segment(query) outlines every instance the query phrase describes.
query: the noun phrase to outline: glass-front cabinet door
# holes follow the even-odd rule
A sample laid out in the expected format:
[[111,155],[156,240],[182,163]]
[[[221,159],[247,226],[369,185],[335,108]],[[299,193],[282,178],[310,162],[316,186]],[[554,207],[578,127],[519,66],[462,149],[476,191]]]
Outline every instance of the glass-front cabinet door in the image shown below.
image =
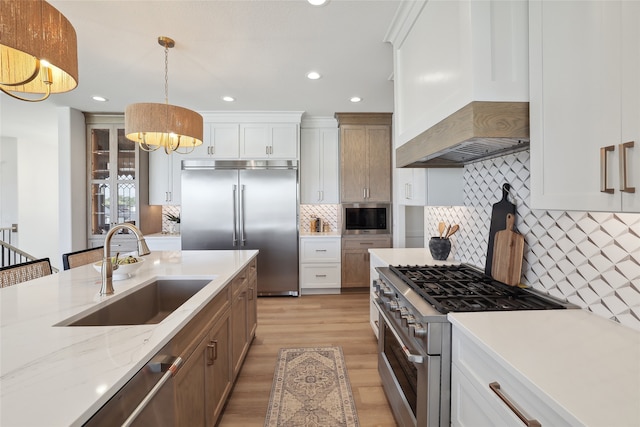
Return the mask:
[[[138,146],[124,136],[124,118],[120,116],[100,116],[88,118],[87,135],[88,140],[89,192],[89,230],[90,238],[106,234],[114,224],[128,222],[139,226],[138,175]],[[105,123],[95,123],[102,119]]]

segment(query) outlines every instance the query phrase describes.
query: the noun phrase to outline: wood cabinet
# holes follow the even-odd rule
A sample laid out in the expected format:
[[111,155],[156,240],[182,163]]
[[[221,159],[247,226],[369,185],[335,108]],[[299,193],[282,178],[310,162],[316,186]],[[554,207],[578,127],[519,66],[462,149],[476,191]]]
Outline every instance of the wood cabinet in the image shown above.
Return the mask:
[[338,186],[339,178],[339,137],[336,119],[328,119],[320,123],[313,123],[303,122],[303,126],[316,126],[301,128],[301,139],[300,148],[301,154],[300,179],[301,204],[339,204],[339,190]]
[[232,351],[231,356],[232,372],[234,380],[237,377],[255,334],[257,314],[257,304],[256,300],[257,290],[257,262],[254,258],[251,265],[246,268],[233,279],[231,286],[232,291],[231,316]]
[[193,352],[178,371],[174,379],[175,383],[175,425],[204,426],[213,426],[221,414],[224,404],[232,386],[232,380],[230,368],[230,312],[226,310],[203,337]]
[[371,248],[390,248],[392,244],[390,235],[364,236],[342,236],[342,288],[365,288],[370,287],[370,255],[368,251]]
[[351,202],[391,202],[391,113],[336,113],[340,129],[340,199],[342,203]]
[[341,236],[306,236],[300,238],[300,284],[301,294],[321,294],[340,293],[341,283]]
[[[555,2],[533,1],[529,4],[530,13],[531,147],[531,206],[536,209],[640,212],[640,80],[640,31],[637,24],[640,20],[640,3],[624,1],[588,2]],[[628,187],[636,187],[636,193],[624,188],[625,179]],[[634,145],[622,146],[633,140]]]
[[[104,242],[104,236],[114,224],[126,222],[134,223],[145,234],[161,231],[161,211],[149,205],[148,193],[149,183],[149,157],[147,152],[140,150],[137,144],[127,139],[124,134],[124,115],[88,114],[85,117],[87,132],[87,142],[88,222],[88,247],[101,246]],[[128,239],[127,233],[121,232],[112,241],[114,246],[121,245],[117,250],[121,252],[134,251],[137,247],[134,239]]]

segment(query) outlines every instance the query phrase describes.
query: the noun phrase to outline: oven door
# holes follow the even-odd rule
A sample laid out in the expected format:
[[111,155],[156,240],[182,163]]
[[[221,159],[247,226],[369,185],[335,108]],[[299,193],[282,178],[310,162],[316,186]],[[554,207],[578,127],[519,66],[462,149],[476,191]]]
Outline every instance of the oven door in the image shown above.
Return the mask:
[[380,329],[378,347],[378,368],[384,389],[397,422],[400,426],[429,427],[440,426],[440,392],[441,358],[437,355],[428,355],[417,346],[413,344],[409,338],[394,327],[394,321],[389,317],[394,316],[382,308],[380,299],[376,299],[375,303],[378,309]]

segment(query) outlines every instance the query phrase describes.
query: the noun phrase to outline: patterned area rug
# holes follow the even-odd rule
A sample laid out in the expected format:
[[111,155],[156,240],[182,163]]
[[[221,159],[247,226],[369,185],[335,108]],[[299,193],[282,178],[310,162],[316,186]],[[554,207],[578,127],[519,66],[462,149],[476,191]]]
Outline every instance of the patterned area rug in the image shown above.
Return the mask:
[[359,427],[357,414],[346,369],[343,353],[340,347],[321,347],[319,348],[286,348],[280,349],[265,423],[265,427]]

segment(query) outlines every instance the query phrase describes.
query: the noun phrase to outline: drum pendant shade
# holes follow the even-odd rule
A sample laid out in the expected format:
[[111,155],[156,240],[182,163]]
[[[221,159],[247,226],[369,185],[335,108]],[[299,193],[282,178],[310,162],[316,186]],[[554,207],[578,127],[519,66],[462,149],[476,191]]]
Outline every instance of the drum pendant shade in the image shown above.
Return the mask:
[[[0,0],[0,90],[15,98],[28,101],[40,101],[46,99],[50,93],[63,93],[74,89],[78,83],[77,39],[75,30],[69,21],[55,8],[43,0]],[[45,94],[39,99],[22,98],[15,93]]]

